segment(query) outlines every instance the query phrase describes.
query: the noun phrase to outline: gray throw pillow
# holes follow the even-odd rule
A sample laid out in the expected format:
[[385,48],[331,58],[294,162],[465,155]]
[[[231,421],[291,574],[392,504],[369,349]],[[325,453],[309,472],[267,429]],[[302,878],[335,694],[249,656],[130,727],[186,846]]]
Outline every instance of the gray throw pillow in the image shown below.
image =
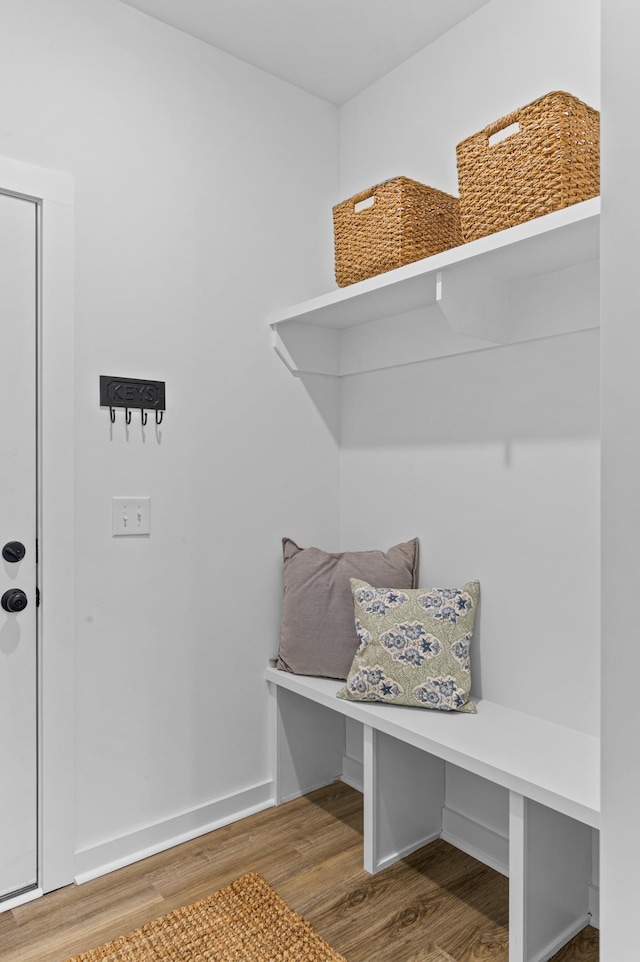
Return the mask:
[[413,706],[445,711],[476,712],[475,704],[470,699],[471,680],[470,649],[480,590],[479,582],[470,582],[459,588],[421,588],[415,589],[377,588],[362,580],[351,579],[356,629],[360,643],[344,686],[336,695],[342,699]]
[[355,628],[350,578],[358,578],[375,585],[393,584],[399,588],[412,588],[418,584],[419,544],[417,538],[394,546],[387,551],[371,551],[330,553],[315,547],[301,548],[289,538],[283,538],[284,584],[281,637],[276,668],[298,674],[346,679],[359,643]]

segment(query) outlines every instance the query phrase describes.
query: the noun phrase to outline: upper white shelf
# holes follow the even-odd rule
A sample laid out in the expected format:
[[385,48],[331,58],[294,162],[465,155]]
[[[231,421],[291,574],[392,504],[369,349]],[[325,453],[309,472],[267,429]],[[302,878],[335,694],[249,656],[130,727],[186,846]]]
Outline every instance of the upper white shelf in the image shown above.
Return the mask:
[[599,323],[598,271],[600,198],[595,198],[299,304],[272,312],[269,318],[275,350],[294,374],[313,373],[341,376],[597,327]]

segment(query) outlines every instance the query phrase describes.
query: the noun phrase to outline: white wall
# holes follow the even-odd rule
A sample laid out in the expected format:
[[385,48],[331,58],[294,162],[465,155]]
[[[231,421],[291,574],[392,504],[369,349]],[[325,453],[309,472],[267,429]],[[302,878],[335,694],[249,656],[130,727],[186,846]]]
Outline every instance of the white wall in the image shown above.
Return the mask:
[[[345,378],[343,384],[341,532],[344,545],[356,545],[374,535],[383,544],[408,527],[422,538],[422,582],[456,583],[479,578],[482,590],[481,630],[475,648],[475,688],[482,696],[585,731],[598,732],[598,580],[599,416],[597,332],[579,334]],[[346,194],[400,172],[455,192],[455,143],[505,113],[553,89],[566,89],[599,108],[599,7],[598,0],[531,3],[495,0],[341,109],[341,188]]]
[[[76,188],[76,524],[77,846],[84,871],[113,852],[123,856],[137,844],[135,834],[118,848],[93,848],[205,805],[205,816],[215,815],[217,799],[259,786],[269,778],[263,667],[277,648],[280,608],[280,537],[287,533],[303,542],[338,540],[338,456],[333,432],[338,388],[318,378],[309,387],[321,400],[317,407],[302,384],[292,380],[271,350],[266,319],[267,308],[324,291],[332,279],[330,210],[338,184],[337,109],[112,0],[0,0],[0,87],[6,92],[0,125],[0,154],[73,174]],[[161,428],[142,431],[138,413],[126,432],[121,412],[111,430],[108,411],[98,408],[98,375],[153,377],[167,382],[167,412]],[[152,533],[148,540],[111,539],[110,498],[121,494],[151,495]],[[269,794],[259,789],[237,797],[258,802]]]
[[640,650],[632,614],[637,594],[640,470],[638,376],[640,361],[640,328],[638,324],[638,272],[640,188],[637,175],[638,128],[629,118],[634,116],[640,77],[636,43],[640,30],[640,7],[632,0],[604,0],[603,5],[603,130],[602,153],[603,204],[602,223],[602,474],[603,600],[602,623],[602,741],[601,962],[633,962],[638,957],[637,904],[640,834],[638,830],[638,801],[640,794],[639,742],[640,738],[635,681],[640,671]]
[[[586,732],[599,734],[599,334],[592,331],[342,379],[341,534],[343,547],[392,543],[396,537],[417,534],[421,541],[421,583],[457,584],[478,578],[482,589],[480,625],[473,644],[474,690],[478,695]],[[399,173],[457,194],[455,145],[488,123],[554,89],[567,90],[598,109],[600,105],[599,0],[493,0],[467,20],[340,109],[342,198]],[[480,786],[465,772],[447,779],[447,806],[467,817],[478,795],[477,819],[485,828],[507,835],[506,809],[488,820]]]
[[473,689],[479,696],[591,733],[598,733],[599,460],[598,431],[598,332],[575,335],[346,379],[343,385],[342,484],[341,530],[344,544],[357,546],[373,538],[385,546],[396,530],[418,534],[421,542],[421,583],[460,584],[477,578],[481,584],[481,612],[473,648]]
[[404,175],[457,195],[456,145],[494,120],[552,90],[567,90],[597,109],[600,105],[599,38],[599,1],[592,0],[492,0],[488,4],[352,100],[340,109],[341,199],[393,176]]

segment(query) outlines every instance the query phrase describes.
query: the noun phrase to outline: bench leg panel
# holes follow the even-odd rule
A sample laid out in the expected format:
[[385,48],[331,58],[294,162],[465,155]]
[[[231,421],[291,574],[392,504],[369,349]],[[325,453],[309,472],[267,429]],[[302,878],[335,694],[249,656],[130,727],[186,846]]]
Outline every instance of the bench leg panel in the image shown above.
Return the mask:
[[343,715],[278,686],[270,685],[271,709],[271,734],[272,770],[274,774],[274,800],[277,805],[310,792],[341,777],[343,756],[345,751],[345,719]]
[[588,923],[589,891],[592,875],[592,830],[586,825],[511,791],[510,796],[509,857],[510,877],[509,962],[546,962]]
[[363,729],[364,747],[364,868],[373,875],[441,835],[444,798],[444,762],[434,756],[365,725]]

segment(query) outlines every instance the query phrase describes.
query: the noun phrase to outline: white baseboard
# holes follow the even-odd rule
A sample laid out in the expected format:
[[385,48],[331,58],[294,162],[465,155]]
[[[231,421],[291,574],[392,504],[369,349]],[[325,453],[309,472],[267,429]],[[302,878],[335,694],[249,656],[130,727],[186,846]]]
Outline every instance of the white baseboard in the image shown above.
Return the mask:
[[284,804],[309,794],[312,792],[330,785],[337,780],[341,780],[341,775],[337,772],[335,775],[310,784],[301,789],[295,791],[282,796],[275,804]]
[[342,771],[341,780],[348,785],[361,793],[364,793],[364,781],[363,762],[345,755],[342,760]]
[[571,925],[566,930],[544,949],[540,951],[530,958],[530,962],[548,962],[570,941],[583,930],[588,923],[588,918],[581,918]]
[[403,848],[380,859],[376,862],[373,871],[377,873],[392,865],[435,840],[441,837],[439,833],[436,832],[423,837],[422,839],[404,847]]
[[599,919],[599,907],[600,899],[599,886],[591,885],[589,888],[589,904],[590,924],[594,927],[598,929],[600,928]]
[[274,783],[270,780],[238,792],[225,796],[181,814],[76,852],[74,882],[80,884],[202,835],[274,805]]
[[444,806],[442,813],[442,832],[441,837],[446,841],[502,874],[508,877],[509,873],[509,843],[508,838],[501,835],[463,815]]
[[0,901],[0,913],[8,911],[39,898],[43,895],[43,890],[40,888],[35,888],[16,896]]

